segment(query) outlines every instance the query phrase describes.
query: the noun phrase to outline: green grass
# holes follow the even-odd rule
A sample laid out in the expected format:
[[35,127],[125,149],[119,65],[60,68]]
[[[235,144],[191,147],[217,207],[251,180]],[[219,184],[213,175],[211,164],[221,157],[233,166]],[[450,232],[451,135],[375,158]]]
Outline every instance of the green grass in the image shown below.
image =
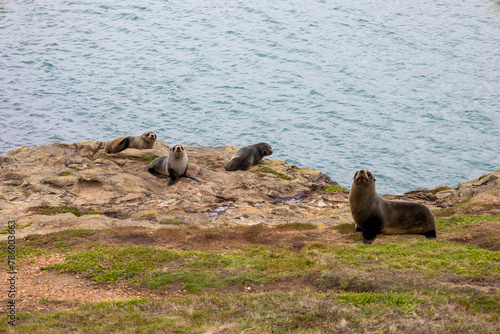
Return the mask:
[[[284,292],[268,292],[259,294],[221,294],[217,293],[166,297],[158,300],[137,298],[124,302],[111,302],[89,303],[68,311],[51,312],[46,314],[19,313],[16,332],[41,334],[66,332],[79,333],[192,333],[222,332],[227,333],[345,333],[387,333],[391,332],[406,333],[436,332],[451,333],[494,333],[496,326],[491,316],[480,312],[471,312],[464,309],[460,303],[438,295],[427,295],[416,292],[410,293],[345,293],[335,294]],[[0,331],[8,332],[6,319],[4,315],[0,320]]]
[[314,254],[320,254],[325,261],[327,260],[331,269],[339,266],[348,265],[371,270],[403,270],[420,271],[426,274],[436,277],[445,272],[467,276],[469,280],[481,281],[485,279],[500,279],[500,253],[482,249],[476,246],[427,240],[412,244],[397,244],[393,243],[373,245],[360,245],[351,248],[334,246],[324,247],[313,245],[306,247]]
[[80,217],[83,215],[87,215],[102,214],[96,211],[90,210],[80,210],[79,208],[70,206],[51,206],[45,205],[43,206],[33,207],[28,210],[36,214],[47,215],[53,215],[61,213],[65,213],[69,212],[74,214],[75,216]]
[[[500,253],[479,248],[475,246],[440,240],[433,241],[405,236],[391,236],[392,243],[386,240],[370,245],[355,243],[345,245],[323,244],[320,239],[296,251],[277,247],[257,246],[245,249],[230,248],[217,251],[174,251],[149,247],[114,247],[95,244],[99,232],[87,230],[68,230],[43,236],[28,236],[25,244],[20,244],[18,250],[26,257],[47,253],[36,247],[46,247],[51,252],[64,253],[67,259],[64,263],[45,267],[60,272],[77,273],[98,282],[121,283],[161,293],[160,299],[135,299],[125,302],[110,302],[90,303],[69,310],[40,314],[19,312],[16,332],[41,334],[65,332],[86,333],[204,333],[209,332],[244,333],[421,333],[423,328],[432,332],[455,333],[497,333],[499,328],[500,295],[495,287],[500,280]],[[293,238],[309,234],[314,224],[289,224],[282,227],[294,231]],[[60,301],[42,299],[40,306],[64,308],[70,307]],[[353,233],[353,223],[334,226],[340,233]],[[0,332],[10,332],[4,315],[0,320]],[[251,291],[242,294],[235,291],[246,291],[245,287],[251,287]]]
[[343,192],[347,189],[339,185],[333,185],[331,186],[326,186],[322,188],[325,192]]
[[[311,270],[315,267],[315,262],[304,256],[297,255],[290,251],[277,252],[258,248],[227,254],[222,254],[199,252],[176,252],[144,247],[112,247],[102,246],[90,251],[71,253],[66,254],[67,261],[63,263],[50,265],[42,269],[53,269],[59,272],[72,272],[87,276],[97,282],[107,281],[113,283],[121,279],[135,279],[133,284],[145,284],[151,288],[168,288],[171,283],[176,282],[182,283],[185,289],[192,292],[199,292],[208,287],[221,286],[241,285],[245,282],[254,282],[263,283],[295,276]],[[53,246],[57,248],[63,248],[69,245],[63,241]]]
[[462,226],[469,226],[475,224],[479,222],[487,222],[500,221],[500,214],[493,216],[474,215],[460,214],[456,214],[448,217],[438,217],[436,220],[436,227],[438,231],[444,232],[448,231],[451,227]]

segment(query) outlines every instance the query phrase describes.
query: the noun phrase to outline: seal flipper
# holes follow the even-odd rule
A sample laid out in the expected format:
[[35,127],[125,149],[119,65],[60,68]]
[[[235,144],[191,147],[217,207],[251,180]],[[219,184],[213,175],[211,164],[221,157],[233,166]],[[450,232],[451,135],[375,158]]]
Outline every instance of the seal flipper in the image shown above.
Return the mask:
[[170,179],[167,185],[168,186],[174,185],[174,184],[178,182],[180,178],[177,174],[170,172],[169,171],[170,177]]
[[380,234],[382,226],[382,222],[380,218],[375,216],[376,217],[370,217],[361,225],[365,226],[365,227],[362,232],[362,236],[361,238],[363,243],[366,244],[370,244],[375,240],[377,235]]
[[129,139],[130,138],[126,137],[110,152],[113,154],[115,154],[120,152],[126,149],[129,145]]
[[196,178],[196,177],[185,174],[186,175],[182,175],[188,178],[192,179],[200,183],[202,182]]
[[365,236],[365,232],[363,232],[361,236],[361,237],[363,244],[370,244],[376,239],[376,235],[366,235],[366,238]]
[[167,185],[168,186],[169,186],[173,185],[179,181],[180,177],[172,168],[167,168],[167,170],[170,176],[170,179]]
[[430,230],[432,231],[429,231],[422,234],[428,239],[432,239],[436,240],[437,239],[436,232],[435,230]]

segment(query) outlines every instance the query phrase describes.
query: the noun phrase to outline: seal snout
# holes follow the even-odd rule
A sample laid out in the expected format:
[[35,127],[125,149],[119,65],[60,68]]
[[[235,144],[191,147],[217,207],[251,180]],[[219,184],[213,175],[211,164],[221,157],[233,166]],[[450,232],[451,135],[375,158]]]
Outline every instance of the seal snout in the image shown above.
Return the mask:
[[183,147],[180,145],[176,145],[174,148],[174,154],[181,154],[183,151]]
[[370,176],[372,175],[369,171],[361,169],[356,172],[354,176],[354,181],[357,183],[363,183],[368,184],[370,181]]

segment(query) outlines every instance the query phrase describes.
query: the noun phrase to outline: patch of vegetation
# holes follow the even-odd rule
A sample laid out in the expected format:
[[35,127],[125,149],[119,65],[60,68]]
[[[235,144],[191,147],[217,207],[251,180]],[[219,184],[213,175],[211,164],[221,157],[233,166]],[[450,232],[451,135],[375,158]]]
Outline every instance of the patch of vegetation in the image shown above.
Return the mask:
[[447,190],[451,190],[452,188],[448,186],[444,185],[442,186],[436,187],[432,189],[432,193],[435,194],[439,192]]
[[500,253],[488,251],[475,246],[428,240],[412,244],[396,244],[392,243],[372,245],[359,245],[355,247],[328,246],[318,249],[309,245],[305,247],[311,252],[320,254],[323,259],[329,263],[327,267],[334,268],[338,266],[349,265],[367,270],[405,270],[420,271],[436,277],[445,272],[466,276],[471,280],[481,281],[487,278],[500,279]]
[[150,163],[159,157],[134,157],[134,159],[141,161],[148,162],[146,163]]
[[278,229],[293,230],[307,230],[316,229],[319,227],[318,226],[311,223],[305,223],[293,222],[295,223],[290,223],[284,224],[277,226]]
[[324,186],[322,189],[326,192],[343,192],[347,189],[339,185],[333,185],[331,186]]
[[417,305],[423,303],[422,299],[417,298],[413,295],[396,293],[371,293],[367,292],[359,293],[346,292],[338,293],[338,298],[345,303],[349,303],[358,307],[362,307],[371,304],[381,304],[387,307],[392,307],[396,306],[405,309],[409,313],[415,311]]
[[80,217],[83,215],[89,215],[100,214],[102,213],[92,210],[81,210],[76,207],[66,206],[51,206],[45,205],[43,206],[33,207],[29,209],[29,211],[36,214],[47,215],[53,215],[57,214],[70,212],[74,214],[75,216]]
[[87,276],[98,282],[105,281],[112,283],[122,279],[134,279],[135,284],[142,283],[151,288],[167,288],[173,282],[181,282],[185,289],[191,292],[201,292],[205,287],[240,285],[246,282],[253,282],[266,283],[271,281],[295,276],[311,270],[315,267],[315,262],[304,256],[297,255],[289,251],[276,252],[262,249],[251,249],[240,252],[225,254],[194,252],[178,252],[142,247],[108,247],[102,246],[90,251],[66,254],[67,261],[63,263],[50,265],[41,269],[53,269],[59,272],[72,272]]
[[29,245],[35,247],[46,246],[48,245],[49,247],[58,243],[59,242],[71,242],[77,238],[84,238],[88,237],[96,231],[88,229],[74,229],[72,230],[65,230],[44,235],[38,234],[34,234],[26,236],[25,240],[29,242]]
[[270,163],[266,163],[266,162],[261,161],[257,164],[262,165],[270,165]]
[[356,232],[355,229],[355,224],[353,223],[343,223],[341,224],[335,225],[333,228],[342,234],[350,234]]
[[448,217],[438,217],[436,220],[436,227],[438,231],[445,232],[449,230],[449,228],[459,226],[468,226],[473,225],[480,222],[485,222],[500,221],[500,214],[492,216],[474,215],[460,214],[456,214]]
[[277,174],[279,173],[275,170],[271,168],[267,167],[262,167],[258,170],[263,173]]
[[164,220],[159,223],[165,225],[170,225],[181,226],[181,222],[177,220]]
[[[16,332],[45,334],[58,332],[93,333],[154,333],[158,332],[181,333],[207,333],[222,329],[226,333],[331,333],[335,332],[350,333],[385,333],[394,332],[395,327],[399,333],[421,333],[423,328],[458,333],[494,333],[498,327],[487,314],[471,312],[456,302],[440,296],[415,293],[352,293],[326,294],[287,292],[266,292],[257,294],[216,293],[196,295],[169,296],[161,299],[134,299],[124,302],[111,302],[89,303],[68,311],[51,312],[47,314],[18,313]],[[8,332],[8,324],[5,315],[0,318],[0,332]],[[434,320],[440,315],[438,323]]]
[[[16,230],[20,230],[28,227],[34,224],[36,222],[32,221],[29,221],[29,222],[22,224],[15,223],[14,228]],[[11,230],[7,224],[1,231],[0,229],[0,234],[5,234],[9,233],[9,230]]]
[[71,172],[62,172],[58,175],[61,176],[68,176],[72,174]]
[[[129,301],[89,303],[73,309],[44,314],[18,313],[17,331],[24,333],[80,332],[85,333],[153,333],[157,332],[186,333],[203,333],[223,330],[228,333],[330,333],[334,332],[371,333],[421,333],[423,322],[432,331],[447,333],[497,333],[499,328],[500,296],[495,288],[500,279],[500,253],[454,242],[426,240],[420,236],[382,236],[373,245],[362,245],[352,223],[334,226],[340,233],[350,233],[357,238],[355,243],[339,245],[319,238],[297,251],[260,247],[221,250],[207,252],[173,251],[148,247],[113,247],[95,244],[98,232],[89,230],[69,230],[46,235],[27,236],[26,244],[19,244],[18,249],[23,257],[47,253],[35,247],[49,247],[51,252],[64,253],[67,259],[64,263],[45,267],[64,272],[78,273],[100,282],[121,282],[144,289],[184,289],[193,294],[170,294],[158,299],[133,299]],[[292,228],[299,232],[286,232],[294,238],[309,234],[313,224],[289,224],[278,228]],[[42,298],[42,306],[61,309],[72,305]],[[10,331],[4,314],[0,319],[0,333]],[[123,236],[117,229],[105,232],[104,237]],[[219,228],[205,233],[217,240]],[[80,243],[76,245],[72,242],[76,237]],[[230,291],[249,291],[244,293],[235,293]],[[398,241],[391,244],[387,239]],[[184,229],[175,229],[176,234]]]
[[273,174],[278,176],[283,179],[287,180],[291,180],[291,177],[285,174],[277,172],[277,171],[269,167],[260,167],[259,170],[258,176],[261,177],[267,176],[265,175],[268,174]]

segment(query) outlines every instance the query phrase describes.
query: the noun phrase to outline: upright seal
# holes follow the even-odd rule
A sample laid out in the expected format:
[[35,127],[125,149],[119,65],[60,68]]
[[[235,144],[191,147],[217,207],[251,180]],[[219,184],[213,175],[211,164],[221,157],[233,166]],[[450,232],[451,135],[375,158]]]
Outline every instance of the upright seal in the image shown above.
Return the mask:
[[153,131],[148,131],[143,134],[135,136],[126,136],[115,138],[111,140],[106,144],[105,148],[105,152],[115,154],[121,152],[127,148],[144,149],[149,149],[153,148],[154,143],[157,137]]
[[352,216],[356,225],[355,229],[362,232],[362,241],[366,244],[371,244],[376,238],[377,234],[421,234],[425,236],[429,239],[436,239],[436,235],[435,218],[431,211],[424,205],[416,203],[388,201],[383,199],[377,192],[375,186],[375,177],[370,171],[361,169],[356,172],[354,176],[349,195],[349,204]]
[[170,179],[167,185],[168,187],[178,182],[180,177],[187,177],[201,183],[198,179],[192,176],[186,174],[188,167],[188,158],[185,149],[182,145],[175,145],[170,148],[168,156],[163,156],[156,159],[149,164],[148,169],[149,172],[154,175],[161,178],[166,178],[166,174],[170,175]]
[[247,170],[252,166],[258,164],[264,156],[272,155],[273,151],[271,147],[268,143],[262,142],[261,143],[250,145],[242,148],[236,152],[229,162],[225,167],[226,171]]

